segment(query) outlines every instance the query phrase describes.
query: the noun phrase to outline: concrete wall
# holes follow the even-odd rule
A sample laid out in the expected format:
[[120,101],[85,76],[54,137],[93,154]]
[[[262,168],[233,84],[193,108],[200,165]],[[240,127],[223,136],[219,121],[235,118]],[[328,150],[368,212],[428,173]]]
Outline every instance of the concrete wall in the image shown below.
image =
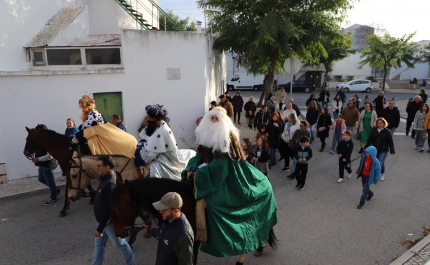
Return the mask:
[[[0,118],[0,128],[9,128],[0,132],[0,143],[4,143],[0,150],[4,150],[9,180],[22,178],[29,175],[35,175],[37,171],[33,164],[26,159],[22,153],[27,135],[24,126],[33,128],[39,123],[45,123],[49,128],[61,133],[64,133],[66,119],[70,117],[80,124],[80,110],[77,102],[81,95],[104,92],[122,92],[124,121],[127,123],[129,132],[138,138],[138,129],[145,115],[145,105],[156,103],[163,104],[168,110],[172,129],[180,148],[194,148],[195,119],[202,116],[208,108],[209,102],[216,99],[216,93],[225,75],[225,57],[221,54],[215,54],[215,59],[208,60],[214,54],[208,55],[208,37],[203,34],[184,32],[172,32],[124,30],[122,40],[122,53],[124,65],[124,73],[96,74],[71,74],[53,75],[49,72],[45,75],[0,76],[0,113],[8,113]],[[167,68],[180,68],[180,80],[167,80]]]
[[430,71],[428,62],[423,64],[419,64],[415,65],[415,68],[410,68],[401,73],[400,78],[400,80],[411,80],[415,77],[419,80],[426,79],[430,77]]

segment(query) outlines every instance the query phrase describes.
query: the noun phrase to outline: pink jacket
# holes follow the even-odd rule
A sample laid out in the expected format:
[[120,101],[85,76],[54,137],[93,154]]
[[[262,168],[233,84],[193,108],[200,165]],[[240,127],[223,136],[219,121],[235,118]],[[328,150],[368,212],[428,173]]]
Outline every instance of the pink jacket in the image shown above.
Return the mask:
[[[342,135],[346,132],[347,128],[344,120],[342,118],[341,129],[341,135]],[[331,128],[334,131],[336,125],[336,121],[337,120],[333,121]],[[333,132],[333,136],[334,138],[334,134]]]

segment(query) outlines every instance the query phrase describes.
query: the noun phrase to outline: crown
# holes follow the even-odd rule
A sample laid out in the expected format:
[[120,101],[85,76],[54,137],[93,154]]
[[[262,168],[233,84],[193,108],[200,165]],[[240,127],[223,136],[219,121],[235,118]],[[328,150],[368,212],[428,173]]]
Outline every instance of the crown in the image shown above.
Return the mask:
[[227,115],[227,111],[222,107],[218,106],[216,107],[215,107],[211,110],[214,110]]

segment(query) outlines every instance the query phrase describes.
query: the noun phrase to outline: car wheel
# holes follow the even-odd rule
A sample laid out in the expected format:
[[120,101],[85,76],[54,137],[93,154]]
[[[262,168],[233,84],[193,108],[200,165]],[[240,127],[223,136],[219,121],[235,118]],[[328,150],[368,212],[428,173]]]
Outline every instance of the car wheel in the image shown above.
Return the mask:
[[254,87],[253,85],[253,90],[255,91],[259,90],[259,88],[256,84]]
[[309,93],[310,92],[310,88],[307,87],[303,90],[307,93]]
[[366,88],[365,92],[368,93],[372,92],[371,91],[371,88],[369,87],[367,88]]
[[345,92],[349,93],[348,92],[350,91],[349,88],[345,88]]
[[227,86],[227,91],[232,91],[234,88],[234,86]]

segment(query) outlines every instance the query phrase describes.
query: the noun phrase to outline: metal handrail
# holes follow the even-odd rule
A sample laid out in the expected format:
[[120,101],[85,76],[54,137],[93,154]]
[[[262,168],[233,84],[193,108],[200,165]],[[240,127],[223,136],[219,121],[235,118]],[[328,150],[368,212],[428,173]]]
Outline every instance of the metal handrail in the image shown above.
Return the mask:
[[[176,22],[171,18],[169,14],[168,14],[162,9],[154,2],[152,0],[148,0],[152,5],[154,7],[162,14],[165,16],[166,20],[169,20],[174,26],[174,28],[167,27],[167,25],[162,23],[161,21],[161,25],[165,27],[162,27],[169,31],[174,31],[177,27],[178,26]],[[151,10],[149,10],[147,6],[143,4],[140,0],[136,0],[148,13],[160,23],[159,16],[158,14],[154,14]],[[161,30],[161,27],[160,28]]]

